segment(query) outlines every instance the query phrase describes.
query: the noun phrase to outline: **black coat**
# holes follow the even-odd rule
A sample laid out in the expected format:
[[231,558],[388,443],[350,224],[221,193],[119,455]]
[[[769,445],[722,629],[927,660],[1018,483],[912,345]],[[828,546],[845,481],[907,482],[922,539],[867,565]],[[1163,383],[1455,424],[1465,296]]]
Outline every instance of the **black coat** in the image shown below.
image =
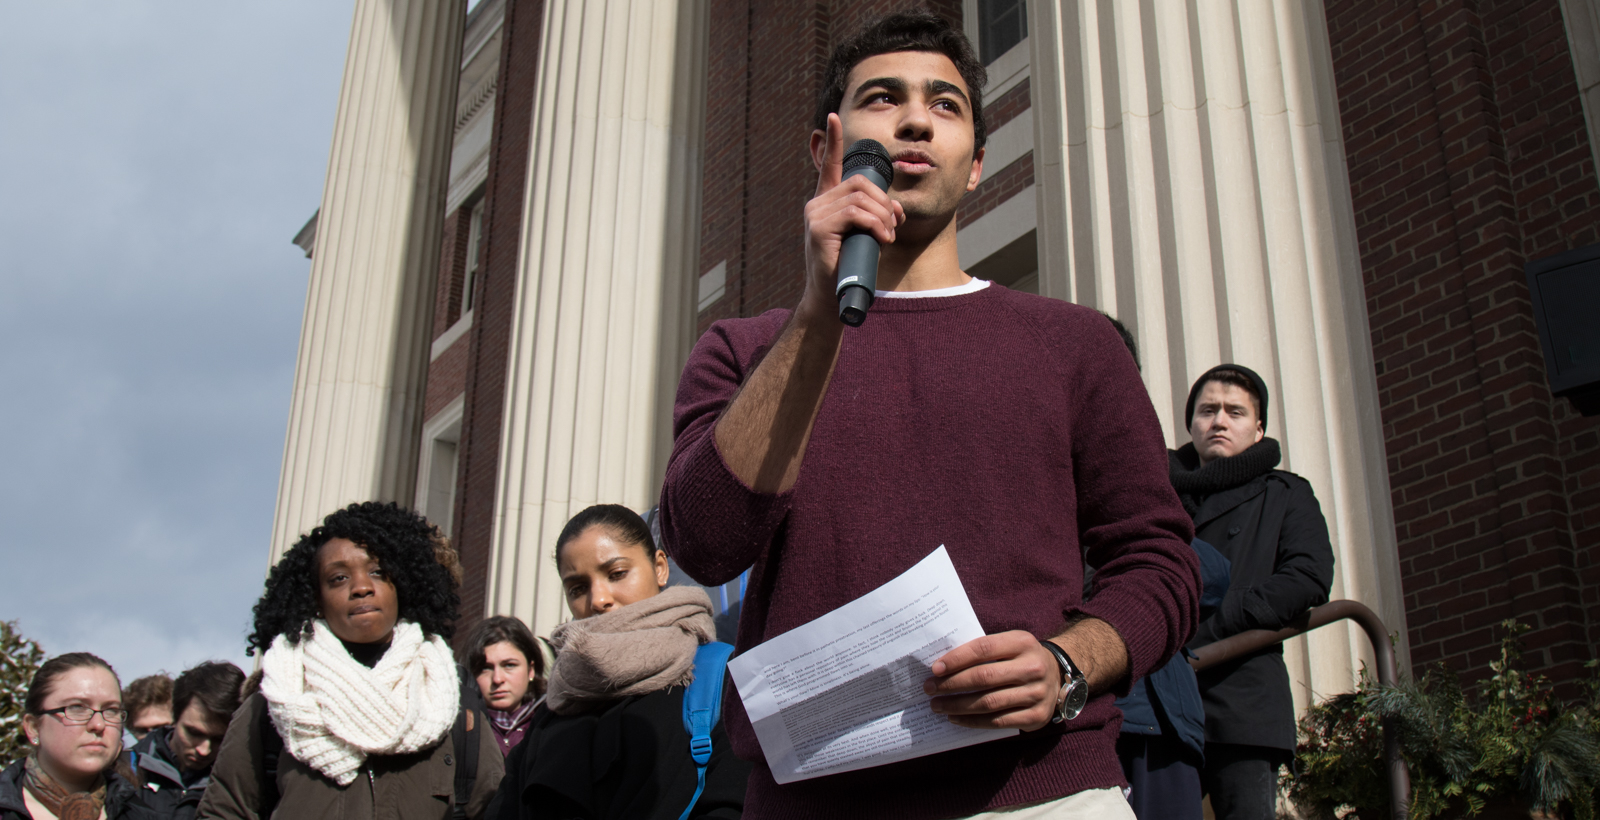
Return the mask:
[[[107,773],[107,791],[104,809],[107,820],[157,820],[161,816],[145,806],[138,787],[115,772]],[[0,820],[33,820],[25,805],[23,778],[25,761],[20,758],[0,772]]]
[[[1327,602],[1332,582],[1334,559],[1326,522],[1308,481],[1292,473],[1271,469],[1235,487],[1204,496],[1194,514],[1196,536],[1214,545],[1231,563],[1231,585],[1219,609],[1201,623],[1189,645],[1193,649],[1251,629],[1281,629],[1308,609]],[[1206,742],[1255,745],[1293,751],[1296,743],[1293,703],[1281,643],[1240,659],[1204,670],[1197,678],[1206,710]]]
[[[555,715],[542,705],[536,711],[523,741],[506,760],[506,773],[499,792],[486,813],[486,820],[652,820],[677,820],[689,804],[697,784],[697,769],[689,752],[689,736],[682,726],[682,687],[625,699],[602,710],[576,715]],[[707,770],[705,787],[690,818],[740,818],[751,764],[734,755],[721,720],[712,731],[713,750]]]
[[192,820],[210,780],[210,770],[198,773],[188,782],[184,782],[181,771],[170,750],[170,735],[174,728],[154,729],[133,747],[132,752],[136,769],[146,790],[142,801],[156,811],[160,816],[174,820]]

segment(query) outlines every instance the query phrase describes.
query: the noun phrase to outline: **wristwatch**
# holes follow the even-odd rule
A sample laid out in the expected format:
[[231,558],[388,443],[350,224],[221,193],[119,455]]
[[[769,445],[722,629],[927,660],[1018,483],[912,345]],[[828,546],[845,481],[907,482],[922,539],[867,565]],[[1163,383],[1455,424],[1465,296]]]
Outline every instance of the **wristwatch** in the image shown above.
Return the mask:
[[1041,644],[1050,652],[1061,668],[1063,681],[1051,722],[1058,723],[1074,719],[1081,713],[1088,699],[1088,686],[1086,678],[1060,646],[1049,640],[1040,640]]

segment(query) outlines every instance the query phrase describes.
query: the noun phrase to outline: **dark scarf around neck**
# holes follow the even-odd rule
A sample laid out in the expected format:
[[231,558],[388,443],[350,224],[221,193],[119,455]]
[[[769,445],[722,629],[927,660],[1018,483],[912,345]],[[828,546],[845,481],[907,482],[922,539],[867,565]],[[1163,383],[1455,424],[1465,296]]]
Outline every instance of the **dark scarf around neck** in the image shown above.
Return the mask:
[[1169,473],[1170,479],[1186,511],[1194,518],[1204,500],[1213,494],[1239,487],[1273,470],[1281,461],[1281,450],[1278,442],[1271,438],[1264,438],[1238,455],[1215,459],[1201,467],[1198,454],[1192,442],[1175,451],[1169,451]]
[[[60,820],[98,820],[106,801],[108,790],[108,779],[105,773],[99,776],[90,790],[85,792],[72,792],[55,780],[43,767],[35,750],[25,759],[23,783],[26,789],[35,799]],[[120,755],[113,766],[125,779],[131,779],[133,775],[127,764],[126,755]]]

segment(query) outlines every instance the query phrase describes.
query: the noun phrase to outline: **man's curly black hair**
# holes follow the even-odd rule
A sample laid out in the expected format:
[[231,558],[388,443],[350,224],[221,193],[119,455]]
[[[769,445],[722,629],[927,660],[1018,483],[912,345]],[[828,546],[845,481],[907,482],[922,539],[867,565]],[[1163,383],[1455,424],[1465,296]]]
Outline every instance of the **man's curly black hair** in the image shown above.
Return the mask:
[[453,553],[446,539],[423,516],[392,503],[358,502],[327,516],[321,525],[299,539],[272,568],[263,595],[254,608],[254,631],[248,638],[248,648],[265,652],[279,634],[294,644],[311,633],[312,622],[319,617],[318,551],[330,540],[341,537],[365,548],[378,562],[396,588],[400,618],[417,623],[427,634],[451,638],[460,600],[450,570],[441,560],[440,552]]

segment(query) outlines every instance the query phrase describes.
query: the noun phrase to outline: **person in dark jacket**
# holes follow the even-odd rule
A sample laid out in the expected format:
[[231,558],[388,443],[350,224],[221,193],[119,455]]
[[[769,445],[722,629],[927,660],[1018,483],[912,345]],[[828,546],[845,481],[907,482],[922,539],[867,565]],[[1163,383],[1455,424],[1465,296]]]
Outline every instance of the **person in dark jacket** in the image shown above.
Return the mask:
[[250,646],[261,652],[261,687],[244,702],[231,721],[198,812],[200,818],[387,818],[391,820],[446,820],[453,817],[479,818],[498,786],[504,763],[480,714],[461,707],[463,684],[449,641],[457,611],[458,560],[447,539],[422,516],[391,503],[364,502],[333,512],[285,553],[272,570],[255,611]]
[[152,730],[169,727],[173,722],[172,700],[173,692],[173,681],[166,673],[160,673],[136,679],[122,690],[126,707],[131,714],[125,728],[126,733],[132,736],[134,743],[144,739]]
[[[1281,629],[1308,609],[1327,602],[1335,563],[1327,526],[1309,482],[1295,474],[1275,469],[1282,458],[1278,442],[1265,436],[1268,393],[1264,381],[1252,369],[1227,363],[1207,371],[1192,386],[1185,410],[1192,442],[1169,454],[1171,479],[1181,501],[1194,520],[1196,536],[1209,542],[1231,561],[1231,585],[1218,610],[1202,621],[1189,647],[1202,646],[1250,629]],[[1274,817],[1277,768],[1292,760],[1296,740],[1292,698],[1281,643],[1198,674],[1206,714],[1204,784],[1218,820],[1269,820]]]
[[172,708],[177,717],[172,727],[152,730],[132,750],[133,763],[146,790],[145,802],[164,817],[188,820],[193,817],[210,779],[211,768],[224,739],[230,719],[240,704],[240,690],[246,676],[236,665],[225,662],[205,662],[181,674],[172,685]]
[[[1133,683],[1129,693],[1115,701],[1123,716],[1116,751],[1129,786],[1128,802],[1138,820],[1199,820],[1203,817],[1201,771],[1204,759],[1204,711],[1196,676],[1182,650],[1159,669]],[[1208,618],[1220,605],[1230,585],[1231,565],[1227,558],[1206,542],[1197,538],[1190,542],[1200,562],[1202,585],[1199,617]],[[1102,312],[1119,334],[1142,373],[1137,344],[1131,332],[1118,319]],[[1085,598],[1092,594],[1092,568],[1085,566]]]
[[[1115,702],[1124,715],[1116,747],[1130,790],[1128,801],[1138,820],[1199,820],[1203,817],[1201,772],[1204,764],[1205,714],[1197,679],[1185,653],[1180,652],[1155,672],[1133,683],[1130,693]],[[1206,618],[1219,607],[1229,587],[1231,567],[1227,558],[1206,542],[1197,538],[1191,544],[1199,558],[1202,578],[1201,617]]]
[[681,715],[685,686],[693,679],[696,648],[715,639],[710,600],[701,587],[667,586],[668,564],[643,519],[623,506],[598,504],[575,515],[558,537],[555,557],[573,620],[556,628],[550,639],[557,652],[544,700],[535,711],[525,738],[506,761],[506,775],[487,815],[494,820],[533,820],[540,818],[599,820],[673,820],[686,815],[692,818],[740,818],[751,765],[733,754],[721,719],[714,726],[704,788],[696,798],[698,775]]
[[545,690],[544,659],[536,638],[521,620],[508,616],[494,616],[480,621],[469,641],[465,657],[467,673],[474,680],[490,720],[490,727],[503,754],[508,755],[522,741],[534,711]]
[[142,803],[135,775],[121,746],[121,733],[129,714],[122,704],[120,682],[109,664],[91,653],[75,652],[48,659],[35,673],[25,696],[22,729],[32,751],[0,772],[0,820],[154,820],[157,816]]

